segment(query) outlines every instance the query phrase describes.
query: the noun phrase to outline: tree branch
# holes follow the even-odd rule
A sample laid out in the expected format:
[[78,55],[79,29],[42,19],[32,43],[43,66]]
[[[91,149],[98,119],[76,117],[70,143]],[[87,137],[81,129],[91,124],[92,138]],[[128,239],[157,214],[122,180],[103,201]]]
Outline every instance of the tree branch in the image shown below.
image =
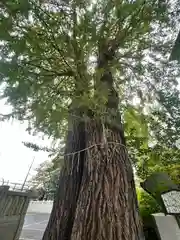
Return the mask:
[[[132,14],[131,19],[129,25],[126,29],[125,28],[123,33],[121,28],[120,30],[119,28],[119,30],[113,40],[110,40],[107,45],[107,50],[106,54],[111,61],[114,58],[116,50],[117,50],[120,45],[120,43],[125,39],[123,38],[127,37],[128,32],[130,29],[132,25],[132,22],[134,25],[135,17],[138,16],[144,9],[144,5],[145,7],[146,0],[144,0],[144,1],[141,7],[135,11],[133,15]],[[140,19],[136,21],[136,23],[137,25],[140,20]],[[120,20],[117,20],[117,25],[119,21]]]
[[43,66],[36,64],[35,64],[31,62],[23,62],[26,64],[30,66],[36,67],[43,70],[44,71],[49,73],[51,73],[46,75],[49,76],[61,76],[59,77],[63,76],[67,76],[71,77],[69,76],[74,76],[74,74],[72,70],[69,70],[60,72],[53,70],[54,71],[44,68]]
[[[68,62],[66,60],[62,51],[59,47],[52,31],[52,29],[43,18],[42,19],[39,13],[39,11],[37,11],[37,14],[38,18],[45,27],[51,34],[52,39],[49,39],[52,46],[60,55],[65,64],[67,65],[69,69],[72,69]],[[41,8],[40,8],[43,13],[47,14],[47,12],[46,12]],[[41,7],[39,6],[35,5],[37,6],[35,7]],[[39,10],[38,8],[37,10]]]

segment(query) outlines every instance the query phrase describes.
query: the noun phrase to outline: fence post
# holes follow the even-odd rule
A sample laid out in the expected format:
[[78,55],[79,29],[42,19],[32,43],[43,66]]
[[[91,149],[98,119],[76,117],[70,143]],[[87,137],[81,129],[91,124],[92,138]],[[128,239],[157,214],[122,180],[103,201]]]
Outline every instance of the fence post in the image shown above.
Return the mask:
[[6,198],[9,188],[9,186],[0,186],[0,217],[3,211],[4,205],[5,207]]
[[26,194],[24,202],[20,216],[20,220],[19,221],[17,230],[15,234],[14,240],[19,240],[19,239],[22,229],[24,222],[24,220],[27,210],[31,197],[32,197],[30,192],[27,192],[27,196]]

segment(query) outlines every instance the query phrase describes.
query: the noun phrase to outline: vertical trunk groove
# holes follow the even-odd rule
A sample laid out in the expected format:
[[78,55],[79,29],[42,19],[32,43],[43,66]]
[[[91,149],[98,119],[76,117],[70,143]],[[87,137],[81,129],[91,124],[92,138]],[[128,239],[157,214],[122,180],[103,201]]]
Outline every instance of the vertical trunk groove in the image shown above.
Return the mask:
[[144,239],[139,215],[136,195],[132,167],[127,152],[126,148],[123,143],[121,133],[116,129],[106,129],[107,144],[101,144],[103,131],[101,124],[95,121],[87,122],[86,129],[86,140],[87,148],[85,158],[84,168],[80,193],[79,195],[71,240],[140,240]]
[[85,149],[85,145],[84,137],[85,139],[84,127],[84,123],[82,122],[74,121],[70,124],[67,138],[66,149],[64,161],[64,166],[61,172],[59,180],[59,184],[54,202],[53,207],[49,221],[42,240],[71,240],[71,235],[74,219],[77,201],[79,193],[82,176],[83,168],[84,156],[84,152],[80,150]]
[[[99,81],[95,82],[95,88],[100,91],[102,85],[107,91],[107,103],[104,107],[106,111],[103,122],[92,118],[85,122],[77,122],[72,124],[71,131],[68,136],[67,147],[66,152],[71,154],[65,157],[65,166],[61,174],[59,182],[59,187],[49,222],[43,238],[43,240],[144,240],[142,228],[139,214],[132,167],[126,149],[124,135],[118,110],[119,99],[118,95],[113,86],[113,78],[109,62],[114,58],[115,52],[106,45],[99,53],[97,64],[97,73],[99,69],[102,74]],[[88,109],[83,110],[80,115],[88,115]],[[80,151],[80,153],[73,154],[71,153]]]

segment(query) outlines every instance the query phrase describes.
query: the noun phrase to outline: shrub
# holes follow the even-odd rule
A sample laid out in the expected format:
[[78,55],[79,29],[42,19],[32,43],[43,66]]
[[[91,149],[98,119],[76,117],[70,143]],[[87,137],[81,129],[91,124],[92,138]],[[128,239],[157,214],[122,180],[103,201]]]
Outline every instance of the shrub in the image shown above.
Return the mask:
[[142,189],[138,188],[137,191],[138,200],[140,212],[142,218],[144,218],[148,217],[152,214],[155,213],[160,212],[162,211],[161,207],[154,198],[147,193]]
[[143,225],[145,237],[146,240],[154,240],[158,239],[155,231],[155,227],[153,219],[151,215],[151,214],[159,212],[163,212],[161,206],[156,202],[157,201],[142,189],[141,188],[137,188],[137,194],[139,206],[140,213],[143,223]]

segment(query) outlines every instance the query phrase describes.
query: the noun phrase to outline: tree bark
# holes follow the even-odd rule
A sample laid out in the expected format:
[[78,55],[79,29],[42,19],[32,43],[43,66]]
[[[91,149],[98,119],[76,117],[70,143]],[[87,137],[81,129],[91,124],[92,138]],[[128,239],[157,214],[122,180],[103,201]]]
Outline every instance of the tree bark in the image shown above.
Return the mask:
[[43,240],[130,240],[144,240],[139,214],[134,181],[131,163],[128,157],[127,151],[121,131],[116,128],[112,128],[108,125],[103,127],[103,124],[94,120],[85,123],[74,124],[72,131],[69,134],[67,144],[67,151],[73,152],[82,151],[79,153],[71,154],[65,157],[66,164],[60,178],[58,193],[54,202],[53,208],[49,222],[44,235]]
[[[140,240],[144,239],[139,214],[132,168],[123,139],[122,133],[117,129],[106,128],[106,132],[104,136],[104,130],[101,123],[97,123],[96,121],[87,122],[86,129],[86,142],[87,146],[82,180],[80,193],[79,195],[71,240]],[[103,142],[104,137],[106,141]]]
[[[124,135],[118,111],[119,100],[118,95],[113,86],[113,78],[110,67],[108,62],[114,55],[113,51],[107,52],[105,47],[99,55],[97,69],[103,72],[99,82],[97,82],[96,88],[100,90],[102,82],[108,91],[106,108],[108,115],[104,116],[105,120],[101,121],[91,116],[88,121],[72,123],[72,130],[68,137],[67,146],[67,152],[71,155],[65,156],[65,167],[60,177],[58,190],[49,222],[43,238],[43,240],[143,240],[144,238],[139,214],[136,194],[132,168],[125,144]],[[86,115],[88,111],[83,111]],[[80,152],[74,154],[72,152]]]
[[84,152],[80,150],[85,149],[85,143],[84,139],[85,137],[84,126],[84,122],[74,121],[69,121],[69,131],[67,137],[65,156],[64,161],[64,165],[60,175],[59,181],[59,185],[57,191],[53,205],[53,207],[48,224],[43,237],[43,240],[71,240],[71,234],[74,221],[77,199],[78,199],[81,182],[82,176],[83,167],[84,159]]

